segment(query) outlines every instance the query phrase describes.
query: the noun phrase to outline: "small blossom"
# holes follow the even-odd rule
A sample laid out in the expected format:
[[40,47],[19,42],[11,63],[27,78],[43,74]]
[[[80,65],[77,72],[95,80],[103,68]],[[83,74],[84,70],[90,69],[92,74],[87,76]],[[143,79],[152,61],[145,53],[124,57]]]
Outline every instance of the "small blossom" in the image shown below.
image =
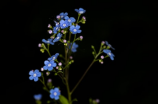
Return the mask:
[[64,18],[69,14],[67,12],[63,13],[63,12],[59,14],[62,20]]
[[69,25],[68,21],[64,20],[66,21],[62,20],[61,19],[60,24],[61,29],[64,29],[68,27]]
[[83,39],[83,36],[80,36],[80,39]]
[[98,99],[94,100],[98,103],[101,101]]
[[48,23],[48,28],[52,28],[53,27],[49,24]]
[[71,59],[74,57],[70,56],[70,60]]
[[103,52],[107,54],[110,58],[112,60],[114,60],[113,56],[114,58],[114,55],[112,52],[111,54],[111,50],[105,49],[104,49]]
[[38,81],[38,77],[42,76],[41,75],[41,71],[40,73],[38,69],[37,69],[34,71],[31,70],[29,73],[30,77],[29,78],[30,80],[34,80],[36,83]]
[[52,56],[49,58],[48,59],[49,61],[57,59],[57,58],[59,55],[59,53],[56,53],[56,54]]
[[100,43],[105,44],[105,42],[103,41]]
[[80,9],[76,9],[74,10],[80,14],[82,14],[86,12],[87,11],[82,8],[78,8]]
[[53,33],[55,33],[56,34],[60,28],[59,24],[58,26],[57,24],[54,28],[53,26]]
[[115,50],[106,40],[105,43],[106,45],[114,50]]
[[63,42],[66,43],[66,40],[64,38]]
[[62,36],[62,35],[63,34],[59,33],[58,32],[57,37],[52,41],[55,42],[59,41]]
[[52,61],[44,61],[45,66],[43,67],[44,69],[49,71],[53,70],[53,67],[56,67],[56,62],[55,64],[54,60],[50,60]]
[[102,62],[99,63],[103,64],[103,60]]
[[47,82],[48,82],[48,83],[53,81],[50,79],[49,78]]
[[51,34],[52,34],[52,30],[48,30],[48,33]]
[[60,17],[60,15],[56,15],[58,16],[55,18],[59,19]]
[[46,74],[48,77],[50,73],[48,72],[46,72]]
[[[71,51],[74,52],[78,51],[75,49],[79,47],[78,46],[74,41],[73,46],[72,45],[72,43],[70,43],[69,48],[70,50],[70,47],[71,49]],[[71,48],[72,47],[71,46],[73,47],[72,48]]]
[[41,44],[39,42],[38,47],[41,47]]
[[51,89],[50,92],[50,98],[53,99],[58,100],[60,95],[60,92],[58,88],[53,88],[55,89]]
[[63,30],[60,32],[64,33],[64,30]]
[[43,67],[42,69],[41,67],[41,71],[44,71]]
[[86,21],[86,17],[85,16],[81,17]]
[[70,19],[67,15],[64,19],[68,21],[70,27],[72,24],[73,23],[76,21],[74,17],[70,17]]
[[101,59],[104,59],[104,56],[102,54]]
[[50,38],[50,39],[47,40],[43,39],[42,38],[42,42],[44,42],[44,43],[53,45],[55,44],[51,41],[54,40]]
[[60,66],[63,64],[60,62],[57,64]]
[[80,27],[79,25],[73,26],[75,25],[71,25],[69,30],[73,33],[72,34],[82,33],[81,32],[81,31],[80,29],[79,31]]
[[55,68],[58,69],[58,66]]
[[37,100],[41,100],[42,96],[42,94],[36,94],[35,96],[34,94],[34,99]]

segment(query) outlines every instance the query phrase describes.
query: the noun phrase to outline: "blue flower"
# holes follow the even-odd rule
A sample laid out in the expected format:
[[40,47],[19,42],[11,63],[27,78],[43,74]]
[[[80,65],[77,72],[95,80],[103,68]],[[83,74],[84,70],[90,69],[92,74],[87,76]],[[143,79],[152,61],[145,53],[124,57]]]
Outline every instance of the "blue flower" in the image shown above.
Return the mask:
[[29,78],[30,80],[34,80],[36,83],[38,81],[38,77],[42,76],[41,75],[41,71],[40,73],[38,69],[37,69],[34,71],[31,70],[29,73],[30,77]]
[[64,29],[68,27],[69,25],[68,21],[64,20],[66,21],[62,20],[61,19],[60,24],[61,29]]
[[67,15],[64,19],[68,21],[70,27],[71,25],[71,24],[75,22],[76,21],[74,17],[70,17],[70,19]]
[[50,39],[47,40],[43,39],[42,38],[42,42],[44,42],[44,43],[53,45],[55,44],[51,41],[54,40],[50,38]]
[[61,19],[62,19],[69,14],[67,12],[63,13],[63,12],[59,14]]
[[49,71],[53,70],[53,67],[56,67],[57,64],[52,60],[50,61],[44,61],[45,66],[42,68],[45,70],[49,69],[47,70]]
[[61,35],[63,34],[59,33],[58,32],[57,37],[52,41],[55,42],[59,41],[59,39],[63,36]]
[[58,26],[57,24],[54,28],[53,26],[53,33],[55,33],[56,34],[60,28],[59,24]]
[[59,55],[59,53],[56,53],[56,54],[52,56],[49,58],[48,59],[49,61],[57,59],[57,58]]
[[82,8],[78,8],[80,9],[76,9],[74,10],[80,14],[82,14],[86,12],[87,11]]
[[80,27],[79,25],[73,26],[75,25],[71,25],[70,28],[70,30],[72,33],[73,34],[81,33],[81,31],[80,29],[79,31]]
[[55,89],[51,89],[50,92],[50,98],[57,100],[59,99],[60,93],[60,92],[58,88],[53,88]]
[[115,50],[106,40],[105,43],[108,47],[113,49],[114,50]]
[[71,52],[72,50],[72,52],[76,52],[77,50],[75,49],[79,47],[78,46],[74,41],[73,45],[73,47],[71,42],[69,46],[69,50],[71,47],[72,46]]
[[114,60],[113,56],[114,58],[114,55],[112,52],[111,54],[111,50],[105,49],[104,49],[103,52],[107,54],[110,58],[112,60]]
[[36,100],[40,100],[42,97],[42,95],[40,94],[36,94],[38,95],[34,95],[34,99]]

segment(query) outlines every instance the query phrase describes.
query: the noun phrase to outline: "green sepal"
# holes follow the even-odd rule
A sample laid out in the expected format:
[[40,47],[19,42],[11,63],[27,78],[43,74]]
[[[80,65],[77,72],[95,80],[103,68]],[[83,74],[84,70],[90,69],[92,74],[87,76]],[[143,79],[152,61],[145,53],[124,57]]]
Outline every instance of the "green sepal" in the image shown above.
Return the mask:
[[61,104],[69,104],[68,100],[67,99],[67,98],[62,95],[59,96],[59,102],[60,100]]
[[41,104],[43,103],[39,100],[36,100],[36,104]]
[[42,89],[47,91],[47,88],[46,87],[42,87],[44,88]]
[[57,76],[57,73],[54,73],[55,76]]
[[48,100],[47,103],[48,104],[52,101]]
[[44,49],[40,49],[41,52],[44,53]]
[[91,48],[94,49],[94,47],[95,46],[91,45]]

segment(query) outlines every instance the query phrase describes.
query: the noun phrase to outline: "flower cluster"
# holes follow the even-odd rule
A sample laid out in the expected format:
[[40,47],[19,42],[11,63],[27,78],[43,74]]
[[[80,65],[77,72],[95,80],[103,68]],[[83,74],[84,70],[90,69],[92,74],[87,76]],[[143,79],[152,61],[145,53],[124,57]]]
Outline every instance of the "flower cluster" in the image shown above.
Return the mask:
[[[71,101],[71,95],[77,86],[80,81],[78,82],[72,91],[69,90],[68,79],[68,75],[67,71],[63,71],[69,69],[69,65],[74,62],[72,55],[71,57],[71,52],[75,53],[77,51],[78,45],[75,41],[79,40],[82,41],[83,37],[84,36],[78,36],[80,37],[76,38],[76,34],[83,32],[80,29],[80,25],[77,24],[80,23],[85,24],[86,20],[87,19],[83,16],[80,21],[79,19],[80,15],[85,13],[87,11],[82,8],[79,8],[74,10],[78,13],[78,17],[77,21],[74,17],[69,17],[67,12],[63,12],[56,16],[55,26],[53,28],[49,23],[48,26],[49,30],[48,31],[49,34],[54,34],[47,39],[42,39],[42,41],[43,43],[38,44],[38,47],[42,48],[40,50],[43,54],[45,50],[46,51],[47,51],[50,57],[46,60],[44,61],[44,65],[41,69],[41,73],[38,69],[32,70],[29,73],[30,77],[29,78],[30,80],[34,80],[36,83],[39,79],[41,81],[44,86],[43,89],[50,93],[50,98],[55,100],[52,101],[61,100],[60,101],[60,103],[63,104],[72,104],[73,101],[78,101],[75,99]],[[111,52],[110,48],[114,50],[116,50],[106,41],[102,41],[100,49],[98,53],[96,53],[94,46],[91,46],[93,50],[92,54],[94,55],[94,59],[91,65],[87,69],[85,72],[86,73],[94,62],[97,61],[99,61],[102,65],[103,63],[103,59],[107,57],[110,57],[111,60],[114,60],[114,54],[112,53]],[[63,96],[60,91],[58,87],[54,87],[54,86],[51,79],[49,79],[47,80],[47,84],[45,84],[44,76],[43,74],[45,70],[46,72],[46,76],[49,76],[51,72],[52,72],[56,73],[53,75],[59,75],[65,85],[66,85],[68,93],[68,99]],[[53,55],[50,54],[49,49],[49,45],[53,45],[57,42],[60,42],[64,44],[65,53],[65,57],[58,53],[56,53]],[[34,99],[35,99],[37,104],[41,104],[40,98],[41,100],[42,96],[41,94],[37,94],[39,95],[34,95]],[[90,103],[93,104],[97,104],[99,103],[99,99],[95,99],[97,100],[90,100]],[[104,53],[108,55],[106,56],[101,55],[100,59],[97,59],[98,57],[101,53]],[[66,35],[68,32],[69,29],[69,40],[66,40]],[[64,59],[65,61],[64,63],[63,60],[59,61],[58,60],[58,56]],[[71,41],[71,34],[73,34],[75,40]],[[47,103],[50,103],[51,101],[47,101]],[[81,77],[82,78],[83,78],[85,74]],[[41,79],[38,77],[42,77],[42,79]],[[47,47],[44,45],[47,44]],[[106,47],[105,45],[106,43]]]

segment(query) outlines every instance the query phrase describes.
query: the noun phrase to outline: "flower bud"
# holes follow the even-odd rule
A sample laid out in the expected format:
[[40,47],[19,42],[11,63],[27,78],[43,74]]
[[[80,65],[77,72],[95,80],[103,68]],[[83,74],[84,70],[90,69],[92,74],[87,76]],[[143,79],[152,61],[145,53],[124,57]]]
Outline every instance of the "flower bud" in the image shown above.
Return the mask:
[[91,45],[91,48],[94,49],[94,47],[95,46]]

